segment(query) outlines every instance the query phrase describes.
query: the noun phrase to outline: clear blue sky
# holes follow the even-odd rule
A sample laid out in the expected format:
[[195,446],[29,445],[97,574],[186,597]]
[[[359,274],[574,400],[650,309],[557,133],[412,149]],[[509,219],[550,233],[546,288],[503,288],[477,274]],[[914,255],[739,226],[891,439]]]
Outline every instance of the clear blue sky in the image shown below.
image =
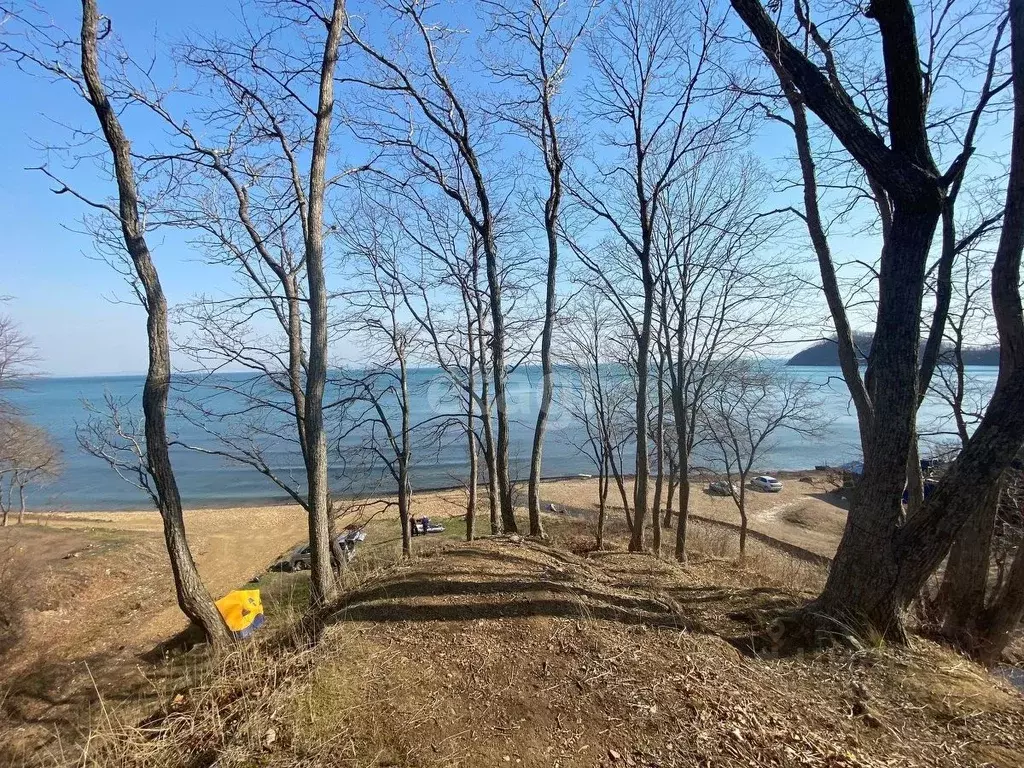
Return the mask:
[[[85,205],[69,196],[53,195],[51,182],[39,172],[25,169],[48,161],[42,146],[59,146],[68,143],[68,125],[94,129],[95,118],[85,103],[72,94],[67,84],[24,74],[6,62],[0,64],[0,87],[10,108],[0,124],[0,296],[12,297],[0,310],[13,316],[36,343],[40,356],[39,372],[49,375],[92,375],[142,372],[146,364],[144,312],[129,299],[129,291],[111,267],[95,259],[91,238],[80,231]],[[112,19],[116,33],[140,62],[192,31],[229,33],[239,24],[236,2],[181,0],[171,3],[138,2],[131,0],[100,0],[100,11]],[[151,236],[151,242],[164,287],[171,304],[189,299],[196,291],[216,292],[219,285],[227,286],[229,276],[200,263],[179,235]],[[100,200],[113,191],[97,161],[91,160],[72,172],[64,172],[82,191]],[[72,0],[53,0],[46,8],[58,25],[74,34],[80,22],[80,4]],[[141,147],[149,139],[145,131],[131,126],[132,142]],[[156,79],[170,75],[170,63],[157,61]],[[51,158],[47,164],[56,172],[61,171],[61,158]]]
[[[35,340],[41,357],[40,370],[51,375],[77,375],[144,371],[146,363],[144,313],[138,306],[114,302],[129,297],[122,280],[105,264],[88,257],[94,253],[90,237],[79,233],[83,204],[67,196],[55,196],[50,190],[52,184],[41,173],[24,169],[44,163],[47,157],[38,145],[59,145],[67,142],[68,131],[56,122],[93,127],[95,118],[65,84],[25,75],[6,62],[0,64],[0,88],[7,108],[0,123],[0,293],[14,298],[0,309],[14,317]],[[131,44],[132,53],[142,60],[163,40],[173,40],[188,31],[213,27],[228,28],[236,23],[232,3],[180,0],[170,3],[104,0],[100,10],[114,20],[116,31]],[[182,245],[168,243],[166,249],[156,249],[161,277],[171,302],[185,300],[196,288],[197,266]],[[76,30],[80,17],[80,2],[58,0],[45,4],[55,20],[68,30]],[[84,180],[97,174],[90,166],[78,177]],[[104,186],[95,183],[92,189],[103,190]]]
[[[47,160],[39,145],[67,143],[68,130],[57,122],[93,128],[95,119],[85,104],[70,93],[68,85],[25,75],[6,62],[0,64],[0,85],[7,108],[0,126],[0,296],[13,296],[0,310],[12,315],[35,340],[41,357],[40,372],[53,375],[86,375],[141,372],[145,367],[146,355],[143,311],[133,304],[114,301],[128,298],[128,290],[109,266],[88,257],[93,253],[91,238],[76,231],[85,207],[69,196],[55,196],[50,190],[51,184],[41,173],[25,170]],[[170,3],[140,2],[136,0],[100,0],[101,11],[114,19],[115,30],[139,61],[191,31],[230,31],[239,24],[235,2],[180,0]],[[154,237],[151,242],[170,303],[185,301],[197,291],[214,292],[230,278],[200,264],[180,237]],[[72,0],[51,0],[46,8],[63,28],[75,31],[80,19],[80,4]],[[757,140],[754,148],[769,161],[790,152],[791,140],[779,129]],[[83,190],[100,198],[111,190],[91,162],[75,172]],[[848,251],[865,247],[860,237],[857,242],[836,241]],[[158,62],[156,77],[169,73],[168,62]],[[137,145],[148,141],[144,131],[132,134]],[[875,252],[856,255],[873,261]]]

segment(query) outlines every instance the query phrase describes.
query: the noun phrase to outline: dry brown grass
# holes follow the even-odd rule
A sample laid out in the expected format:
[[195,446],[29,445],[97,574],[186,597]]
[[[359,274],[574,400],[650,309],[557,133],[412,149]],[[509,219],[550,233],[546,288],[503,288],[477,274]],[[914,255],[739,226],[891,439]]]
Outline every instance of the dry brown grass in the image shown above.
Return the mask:
[[97,766],[221,766],[560,766],[960,766],[980,764],[1019,766],[1024,758],[1024,708],[1019,697],[976,666],[925,641],[901,651],[879,647],[856,653],[833,652],[778,659],[743,656],[727,639],[746,632],[759,613],[800,602],[803,589],[816,590],[823,572],[756,543],[739,563],[729,531],[695,525],[691,566],[625,553],[620,529],[611,531],[606,551],[590,552],[577,525],[552,520],[553,546],[504,537],[468,545],[438,541],[412,563],[395,562],[388,544],[351,571],[346,599],[316,623],[296,624],[236,650],[216,663],[187,662],[181,677],[169,679],[152,716],[141,722],[127,710],[103,708],[84,750],[68,750],[53,761]]
[[32,577],[27,568],[28,564],[15,546],[11,543],[0,546],[0,656],[16,645],[24,633],[24,613],[29,594],[29,582]]

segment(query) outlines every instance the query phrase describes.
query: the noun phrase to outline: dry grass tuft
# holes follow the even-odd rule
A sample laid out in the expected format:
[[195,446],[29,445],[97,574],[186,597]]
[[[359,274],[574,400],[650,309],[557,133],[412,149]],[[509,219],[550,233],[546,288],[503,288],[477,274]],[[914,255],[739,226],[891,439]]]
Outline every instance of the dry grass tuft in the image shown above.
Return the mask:
[[723,559],[728,558],[735,558],[739,556],[738,539],[735,533],[720,528],[707,525],[697,525],[691,524],[687,534],[687,543],[690,551],[707,557]]

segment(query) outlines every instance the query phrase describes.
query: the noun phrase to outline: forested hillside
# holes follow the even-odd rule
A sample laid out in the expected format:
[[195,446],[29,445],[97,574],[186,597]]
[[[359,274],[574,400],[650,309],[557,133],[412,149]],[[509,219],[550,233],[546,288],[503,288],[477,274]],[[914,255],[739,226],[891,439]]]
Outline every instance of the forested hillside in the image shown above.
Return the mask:
[[[834,338],[820,341],[794,354],[788,361],[788,366],[839,366],[838,346]],[[983,345],[985,346],[965,347],[962,351],[962,364],[976,366],[997,366],[999,362],[999,345]],[[871,347],[872,335],[864,333],[854,334],[854,341],[862,364]],[[947,358],[953,354],[951,348],[943,348],[942,355]]]

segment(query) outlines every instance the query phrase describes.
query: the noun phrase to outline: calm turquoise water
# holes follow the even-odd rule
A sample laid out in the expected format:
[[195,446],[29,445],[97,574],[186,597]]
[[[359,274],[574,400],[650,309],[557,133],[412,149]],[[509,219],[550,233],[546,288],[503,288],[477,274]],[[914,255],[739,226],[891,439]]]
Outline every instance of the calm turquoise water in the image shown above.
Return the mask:
[[[141,396],[142,377],[99,377],[95,378],[39,378],[28,382],[27,388],[12,395],[27,416],[50,431],[63,447],[65,470],[60,478],[47,487],[36,489],[28,499],[32,509],[89,509],[106,510],[147,508],[148,497],[123,481],[104,463],[82,451],[76,439],[76,426],[89,418],[82,400],[101,405],[106,392],[137,407]],[[857,423],[839,369],[817,367],[785,367],[786,374],[815,384],[830,422],[825,437],[812,441],[784,433],[759,465],[761,471],[808,468],[818,464],[839,464],[860,457]],[[414,423],[423,422],[414,455],[413,485],[420,489],[457,485],[463,480],[466,464],[465,440],[454,431],[449,437],[438,437],[432,428],[457,411],[439,372],[421,369],[413,373]],[[257,471],[222,458],[174,447],[172,454],[184,502],[193,507],[269,502],[286,498],[279,488]],[[509,378],[512,474],[526,478],[540,383],[539,370],[522,368]],[[594,472],[593,464],[573,447],[580,437],[580,427],[561,410],[553,414],[545,449],[545,476],[558,476]],[[338,494],[365,490],[371,484],[385,491],[392,487],[362,465],[353,448],[360,443],[360,435],[349,435],[332,461],[332,486]],[[267,460],[277,472],[302,482],[302,461],[295,445],[287,440],[288,424],[270,421],[261,426],[282,437],[261,439]],[[208,448],[217,447],[216,441],[202,428],[173,413],[169,425],[181,442]],[[238,404],[237,397],[218,393],[215,386],[195,391],[210,410],[225,411]],[[922,430],[944,420],[942,406],[927,400],[921,415]],[[996,368],[973,371],[978,391],[987,395],[995,384]],[[241,374],[221,374],[219,380],[237,384],[247,378]],[[217,423],[197,417],[197,422],[213,429]],[[182,385],[175,385],[180,397]]]

